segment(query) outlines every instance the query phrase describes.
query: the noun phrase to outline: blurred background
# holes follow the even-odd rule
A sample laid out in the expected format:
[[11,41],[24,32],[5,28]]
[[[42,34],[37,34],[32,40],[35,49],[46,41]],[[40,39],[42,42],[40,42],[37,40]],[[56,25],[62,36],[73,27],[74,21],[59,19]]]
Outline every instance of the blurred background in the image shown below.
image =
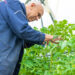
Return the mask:
[[[65,19],[69,22],[67,23],[75,23],[75,0],[46,0],[48,2],[45,4],[49,7],[47,8],[50,8],[51,12],[53,15],[51,16],[53,16],[55,20],[60,21],[64,19]],[[29,24],[31,27],[35,27],[39,28],[39,29],[43,26],[47,27],[48,25],[53,24],[53,21],[51,17],[46,8],[44,8],[44,15],[42,17],[42,22],[44,23],[41,23],[41,19],[37,20],[39,21],[30,22]],[[28,0],[19,0],[23,3],[24,3]],[[45,0],[41,0],[41,1],[45,1]],[[34,0],[34,1],[35,1],[36,0]]]

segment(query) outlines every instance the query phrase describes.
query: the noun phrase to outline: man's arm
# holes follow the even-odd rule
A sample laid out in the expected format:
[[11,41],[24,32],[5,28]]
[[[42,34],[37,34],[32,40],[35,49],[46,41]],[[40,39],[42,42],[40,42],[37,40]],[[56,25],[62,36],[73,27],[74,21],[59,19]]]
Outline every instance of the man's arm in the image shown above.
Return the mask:
[[[4,8],[2,9],[1,7],[1,13],[4,18],[13,32],[15,33],[15,35],[22,39],[27,41],[34,42],[36,44],[41,44],[45,41],[47,41],[47,42],[51,40],[52,40],[53,36],[51,35],[45,34],[40,32],[33,29],[28,25],[28,20],[27,22],[26,16],[25,16],[20,12],[19,12],[16,14],[14,14],[14,11],[13,11],[6,5],[1,6]],[[4,13],[5,11],[6,13],[7,14]]]
[[[28,25],[28,20],[27,22],[26,16],[25,16],[20,12],[19,12],[16,14],[14,14],[14,11],[9,8],[8,5],[3,5],[2,7],[4,8],[1,8],[1,13],[5,20],[9,26],[9,27],[14,33],[16,37],[17,35],[17,37],[27,41],[34,42],[36,44],[42,44],[45,38],[45,34],[40,32],[33,29]],[[6,13],[7,14],[4,13],[5,11]]]

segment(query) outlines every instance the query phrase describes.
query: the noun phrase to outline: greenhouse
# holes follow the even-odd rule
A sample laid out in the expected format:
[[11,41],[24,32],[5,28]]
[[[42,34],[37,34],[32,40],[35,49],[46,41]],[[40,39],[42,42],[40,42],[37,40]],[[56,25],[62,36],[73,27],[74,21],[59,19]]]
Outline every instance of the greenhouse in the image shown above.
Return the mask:
[[[64,40],[59,42],[61,43],[57,44],[49,43],[48,47],[47,45],[43,47],[44,46],[35,45],[30,48],[26,49],[25,50],[25,51],[22,62],[21,63],[22,67],[21,65],[20,74],[18,75],[75,75],[75,50],[74,52],[75,48],[75,37],[74,33],[75,29],[75,23],[74,25],[75,21],[75,9],[74,11],[75,7],[74,5],[75,1],[73,0],[40,0],[43,4],[43,1],[48,1],[46,5],[47,5],[48,8],[44,8],[45,10],[45,12],[42,18],[43,22],[43,26],[41,20],[39,20],[35,22],[30,23],[30,25],[36,29],[40,29],[40,31],[48,34],[55,35],[61,35],[61,36],[63,39]],[[52,15],[52,17],[51,17],[50,12]],[[22,0],[22,1],[26,2],[23,0]],[[49,11],[50,9],[51,11],[51,12]],[[53,21],[56,20],[58,21]],[[53,17],[53,20],[52,18]]]
[[[19,0],[0,0],[0,37],[0,75],[75,75],[75,9],[75,0]],[[37,16],[31,17],[31,15],[35,15],[38,11],[39,14]],[[33,13],[33,9],[35,9],[34,11]],[[23,6],[26,5],[25,7]],[[33,8],[30,8],[31,7]]]

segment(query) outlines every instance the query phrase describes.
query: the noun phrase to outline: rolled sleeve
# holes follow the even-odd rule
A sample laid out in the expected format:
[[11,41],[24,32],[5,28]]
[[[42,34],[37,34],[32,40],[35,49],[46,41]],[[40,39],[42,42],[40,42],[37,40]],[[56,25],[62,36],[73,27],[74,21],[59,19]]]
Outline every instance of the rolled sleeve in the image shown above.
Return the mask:
[[39,44],[42,44],[44,42],[45,38],[45,34],[44,33],[40,33],[40,40]]

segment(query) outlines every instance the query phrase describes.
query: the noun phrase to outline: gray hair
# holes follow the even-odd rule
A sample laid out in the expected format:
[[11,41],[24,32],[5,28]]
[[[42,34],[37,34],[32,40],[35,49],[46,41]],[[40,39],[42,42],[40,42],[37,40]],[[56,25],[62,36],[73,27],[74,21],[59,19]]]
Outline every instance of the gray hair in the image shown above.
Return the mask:
[[42,5],[40,1],[36,0],[37,1],[31,0],[33,1],[30,1],[26,4],[28,5],[32,5],[30,4],[35,3],[36,5],[41,4]]

